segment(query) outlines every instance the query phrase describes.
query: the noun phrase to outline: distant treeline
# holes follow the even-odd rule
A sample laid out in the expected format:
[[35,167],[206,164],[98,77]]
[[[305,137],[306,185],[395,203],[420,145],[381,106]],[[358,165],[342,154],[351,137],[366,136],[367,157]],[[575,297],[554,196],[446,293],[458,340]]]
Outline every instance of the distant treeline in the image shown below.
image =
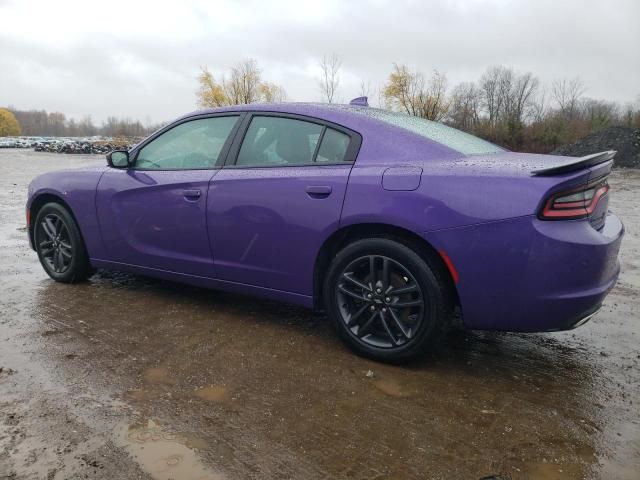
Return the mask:
[[[427,74],[396,63],[386,79],[375,86],[369,81],[361,81],[360,95],[369,97],[373,105],[444,123],[476,135],[513,150],[546,153],[601,129],[616,125],[640,128],[640,96],[624,104],[585,96],[586,88],[579,78],[559,78],[545,85],[532,72],[520,72],[505,66],[491,66],[477,79],[450,86],[445,73],[436,71]],[[245,59],[226,72],[211,72],[204,66],[198,80],[196,94],[198,105],[204,108],[260,102],[280,102],[288,98],[284,87],[265,80],[258,62],[253,59]],[[22,111],[10,108],[24,136],[146,136],[161,125],[144,125],[139,121],[126,118],[109,117],[97,127],[88,115],[79,120],[67,119],[63,113],[40,111]],[[340,89],[342,61],[335,55],[325,55],[319,63],[322,74],[317,80],[321,100],[330,103],[342,100]]]
[[[562,145],[570,144],[592,132],[614,125],[640,128],[640,97],[624,104],[585,96],[586,88],[579,78],[559,78],[544,86],[532,72],[519,72],[511,68],[499,65],[488,67],[479,79],[450,86],[446,74],[435,70],[430,75],[401,64],[395,64],[385,81],[374,87],[370,81],[361,81],[360,95],[369,97],[373,105],[450,125],[516,151],[547,153]],[[255,59],[246,59],[239,62],[227,72],[212,72],[204,67],[198,81],[196,96],[200,107],[215,107],[243,103],[282,101],[287,97],[285,87],[264,81],[261,67]],[[317,79],[318,88],[322,101],[329,103],[337,102],[340,95],[342,61],[336,54],[323,56],[319,63],[321,74]]]
[[620,126],[640,128],[640,94],[635,102],[620,103],[584,96],[586,89],[579,78],[556,80],[545,86],[531,72],[523,73],[501,66],[495,66],[487,69],[478,81],[460,83],[449,92],[442,91],[441,107],[439,111],[441,121],[516,151],[548,153],[560,146],[573,143],[589,134],[611,126]]
[[86,116],[79,120],[68,118],[61,112],[48,112],[44,110],[35,110],[23,111],[8,107],[21,126],[21,134],[25,136],[75,136],[84,137],[97,135],[108,136],[121,136],[134,137],[145,136],[157,129],[161,125],[144,125],[139,121],[126,118],[109,117],[99,125],[94,124],[91,116]]

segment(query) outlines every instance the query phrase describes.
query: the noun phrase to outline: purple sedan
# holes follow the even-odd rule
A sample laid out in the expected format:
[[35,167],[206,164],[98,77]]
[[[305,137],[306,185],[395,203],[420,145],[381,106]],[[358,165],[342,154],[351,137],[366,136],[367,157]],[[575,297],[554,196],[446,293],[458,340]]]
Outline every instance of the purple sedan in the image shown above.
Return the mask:
[[314,308],[324,308],[340,336],[355,352],[384,361],[403,361],[425,352],[449,323],[457,306],[466,328],[528,332],[564,330],[580,325],[594,315],[615,283],[619,272],[618,252],[624,230],[621,221],[608,210],[608,177],[615,151],[574,158],[510,152],[478,138],[435,122],[363,106],[362,99],[354,105],[280,104],[234,106],[191,113],[165,127],[128,151],[115,151],[107,156],[108,166],[43,174],[30,183],[27,207],[29,239],[49,277],[69,284],[87,279],[96,268],[115,269],[213,288],[266,297]]

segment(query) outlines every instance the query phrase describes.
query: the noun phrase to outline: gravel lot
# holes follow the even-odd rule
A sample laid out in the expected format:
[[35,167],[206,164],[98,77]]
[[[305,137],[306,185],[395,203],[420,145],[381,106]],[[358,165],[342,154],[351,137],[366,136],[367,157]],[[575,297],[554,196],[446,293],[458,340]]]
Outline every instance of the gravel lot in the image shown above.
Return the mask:
[[640,171],[617,171],[613,174],[611,207],[624,221],[628,232],[622,246],[622,275],[600,314],[588,324],[571,332],[527,335],[453,331],[436,353],[417,364],[401,367],[382,365],[356,357],[342,346],[321,314],[271,302],[123,274],[99,272],[88,283],[68,286],[54,283],[45,274],[26,241],[24,207],[27,185],[33,176],[52,169],[105,162],[101,156],[63,155],[0,149],[0,479],[248,479],[381,479],[478,479],[489,474],[504,479],[640,479]]

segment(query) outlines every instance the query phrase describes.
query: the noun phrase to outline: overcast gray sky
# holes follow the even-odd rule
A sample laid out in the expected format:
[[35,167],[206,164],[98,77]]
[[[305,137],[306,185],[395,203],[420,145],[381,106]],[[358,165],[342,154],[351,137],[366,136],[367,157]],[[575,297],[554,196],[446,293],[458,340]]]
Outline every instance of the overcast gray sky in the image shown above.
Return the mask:
[[290,101],[314,101],[320,99],[317,83],[321,55],[334,52],[344,60],[339,97],[345,101],[359,94],[361,79],[375,87],[383,84],[395,61],[429,73],[434,68],[446,73],[451,86],[461,81],[477,80],[488,65],[501,64],[536,74],[543,83],[562,77],[581,76],[589,97],[625,102],[637,100],[640,93],[640,0],[454,0],[420,1],[400,0],[354,1],[178,0],[172,1],[0,0],[0,106],[12,105],[20,109],[44,109],[78,117],[89,114],[99,121],[110,115],[127,116],[149,122],[169,120],[196,107],[195,89],[200,66],[206,65],[217,77],[240,59],[254,57],[262,68],[264,79],[284,85]]

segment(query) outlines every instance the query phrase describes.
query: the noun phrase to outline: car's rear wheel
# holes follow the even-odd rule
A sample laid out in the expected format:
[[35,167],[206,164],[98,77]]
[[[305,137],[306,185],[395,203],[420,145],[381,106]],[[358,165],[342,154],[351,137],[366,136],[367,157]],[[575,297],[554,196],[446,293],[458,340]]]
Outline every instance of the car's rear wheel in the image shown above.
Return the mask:
[[451,304],[448,282],[441,268],[426,256],[421,256],[413,249],[397,241],[385,238],[371,238],[356,241],[339,252],[330,265],[324,283],[324,293],[325,307],[340,337],[357,353],[380,361],[397,362],[406,361],[424,354],[438,337],[449,320],[451,312]]
[[86,280],[93,273],[82,237],[75,221],[66,208],[60,204],[52,202],[45,205],[40,209],[36,217],[34,228],[34,243],[40,261],[47,274],[56,281],[66,283],[73,283]]

